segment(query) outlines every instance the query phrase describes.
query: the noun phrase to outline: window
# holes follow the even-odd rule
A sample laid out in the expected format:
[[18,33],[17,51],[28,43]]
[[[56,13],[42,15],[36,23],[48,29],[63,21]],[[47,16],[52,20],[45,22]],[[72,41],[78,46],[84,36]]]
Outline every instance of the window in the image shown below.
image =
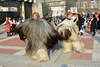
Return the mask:
[[60,2],[58,1],[55,3],[60,4]]
[[59,3],[64,4],[64,2],[62,1]]

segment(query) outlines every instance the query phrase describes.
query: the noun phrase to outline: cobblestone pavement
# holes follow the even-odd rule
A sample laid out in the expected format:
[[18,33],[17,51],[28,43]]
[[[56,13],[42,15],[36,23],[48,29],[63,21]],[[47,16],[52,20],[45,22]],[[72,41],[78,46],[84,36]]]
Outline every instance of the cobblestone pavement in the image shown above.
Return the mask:
[[6,37],[6,33],[4,31],[5,26],[1,26],[3,27],[0,27],[0,67],[100,67],[100,31],[97,31],[96,36],[92,36],[91,33],[90,31],[89,33],[89,29],[86,29],[83,36],[79,36],[82,43],[83,42],[85,45],[86,50],[82,53],[78,53],[73,51],[71,53],[67,54],[63,54],[62,52],[62,48],[61,43],[60,43],[54,47],[50,50],[48,50],[50,59],[50,61],[44,62],[40,62],[40,63],[35,60],[30,59],[29,57],[25,55],[25,48],[27,44],[27,41],[24,42],[20,40],[18,35],[13,36],[9,37]]

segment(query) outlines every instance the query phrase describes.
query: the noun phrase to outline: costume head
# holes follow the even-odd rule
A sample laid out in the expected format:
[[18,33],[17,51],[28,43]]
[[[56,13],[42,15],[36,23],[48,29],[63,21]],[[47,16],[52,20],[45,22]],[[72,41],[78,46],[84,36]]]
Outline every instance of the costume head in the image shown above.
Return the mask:
[[70,27],[64,24],[60,24],[62,25],[58,26],[57,30],[59,34],[62,38],[64,40],[68,40],[71,35],[71,32]]

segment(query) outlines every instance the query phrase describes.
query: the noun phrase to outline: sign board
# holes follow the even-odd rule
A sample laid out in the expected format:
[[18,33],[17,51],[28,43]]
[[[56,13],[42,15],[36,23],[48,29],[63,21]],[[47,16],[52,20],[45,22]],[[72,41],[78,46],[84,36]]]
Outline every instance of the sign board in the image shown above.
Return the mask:
[[73,13],[77,13],[77,7],[71,7],[71,12]]
[[8,7],[8,11],[17,11],[17,8],[13,7]]
[[17,12],[17,7],[0,7],[0,11],[13,11]]
[[2,7],[1,10],[4,11],[8,11],[8,8],[6,7]]

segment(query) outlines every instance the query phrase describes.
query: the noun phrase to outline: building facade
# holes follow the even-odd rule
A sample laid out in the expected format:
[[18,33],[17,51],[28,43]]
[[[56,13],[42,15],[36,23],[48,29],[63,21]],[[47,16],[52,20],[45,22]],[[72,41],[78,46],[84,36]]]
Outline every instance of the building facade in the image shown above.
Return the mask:
[[44,3],[45,1],[48,5],[49,3],[49,5],[51,8],[52,12],[52,16],[57,16],[61,14],[65,14],[65,7],[66,1],[64,0],[43,0]]
[[100,0],[78,0],[77,3],[78,10],[79,9],[94,9],[95,8],[100,9]]
[[98,12],[96,13],[100,13],[100,0],[77,0],[76,4],[78,9],[78,11],[80,14],[83,10],[84,12],[91,11],[93,13]]
[[42,0],[0,0],[0,19],[5,19],[6,16],[9,17],[17,19],[20,17],[24,20],[29,18],[32,17],[32,13],[36,11],[36,12],[40,12],[39,13],[42,18]]

